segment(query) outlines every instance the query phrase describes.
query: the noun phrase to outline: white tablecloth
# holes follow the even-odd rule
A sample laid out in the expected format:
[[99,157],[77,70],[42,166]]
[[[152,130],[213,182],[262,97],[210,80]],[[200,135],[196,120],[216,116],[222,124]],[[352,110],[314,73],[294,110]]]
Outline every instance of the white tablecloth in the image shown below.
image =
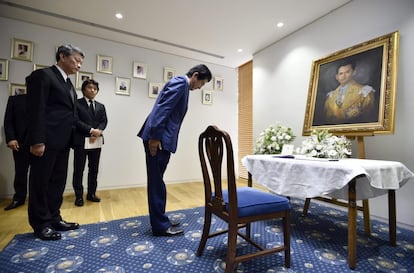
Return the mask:
[[356,200],[362,200],[386,194],[389,189],[397,190],[414,177],[414,173],[409,170],[406,166],[399,162],[391,161],[360,159],[341,159],[337,161],[329,161],[326,159],[318,159],[308,158],[301,156],[295,156],[295,158],[282,158],[271,155],[247,155],[242,160],[243,164],[257,182],[274,192],[282,195],[303,198],[309,198],[318,196],[327,195],[339,199],[348,199],[348,189],[347,184],[353,179],[357,177],[356,188]]

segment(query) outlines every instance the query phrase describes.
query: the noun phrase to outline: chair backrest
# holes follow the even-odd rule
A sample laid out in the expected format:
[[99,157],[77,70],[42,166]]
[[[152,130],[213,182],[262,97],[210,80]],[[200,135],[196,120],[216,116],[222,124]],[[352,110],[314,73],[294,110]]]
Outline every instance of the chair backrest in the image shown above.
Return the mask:
[[206,205],[210,206],[217,212],[225,212],[225,204],[223,198],[222,177],[223,157],[227,161],[225,161],[227,169],[227,181],[228,201],[229,206],[227,211],[231,215],[237,215],[237,206],[236,183],[234,168],[234,158],[232,145],[230,137],[227,132],[219,129],[216,126],[210,125],[204,132],[200,134],[198,146],[205,190],[205,199]]

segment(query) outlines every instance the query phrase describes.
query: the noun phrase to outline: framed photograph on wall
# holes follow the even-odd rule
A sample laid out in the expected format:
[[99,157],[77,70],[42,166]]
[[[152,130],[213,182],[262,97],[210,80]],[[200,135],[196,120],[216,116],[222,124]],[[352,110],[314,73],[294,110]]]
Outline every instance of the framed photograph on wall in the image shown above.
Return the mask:
[[9,92],[10,96],[21,95],[25,94],[27,93],[27,89],[25,84],[11,83],[9,85]]
[[213,84],[214,90],[219,91],[223,91],[223,78],[219,77],[214,77],[214,81]]
[[82,83],[86,80],[93,79],[93,73],[81,71],[80,71],[76,73],[76,83],[75,88],[80,90],[82,86]]
[[8,60],[4,59],[0,59],[0,81],[7,81],[8,79]]
[[159,94],[162,89],[163,85],[162,83],[149,83],[148,96],[151,98],[157,98]]
[[99,55],[97,55],[97,72],[109,74],[112,74],[113,68],[113,57],[109,56]]
[[213,101],[213,92],[210,90],[204,90],[203,88],[202,93],[202,104],[209,105],[211,105]]
[[164,71],[163,78],[164,82],[166,82],[173,78],[174,76],[175,78],[176,71],[175,69],[168,67],[164,67]]
[[33,64],[33,70],[44,69],[42,68],[46,68],[49,66],[37,64]]
[[304,122],[303,135],[310,135],[313,129],[327,129],[332,133],[351,135],[362,134],[394,134],[395,91],[396,92],[399,32],[394,32],[333,53],[328,56],[313,62]]
[[145,79],[147,78],[147,69],[148,65],[143,63],[137,62],[133,62],[133,76],[134,78]]
[[130,87],[131,81],[129,78],[117,77],[116,78],[116,92],[114,93],[121,95],[130,95]]
[[11,52],[11,56],[13,59],[27,61],[31,62],[33,58],[33,42],[30,41],[14,38],[12,39]]

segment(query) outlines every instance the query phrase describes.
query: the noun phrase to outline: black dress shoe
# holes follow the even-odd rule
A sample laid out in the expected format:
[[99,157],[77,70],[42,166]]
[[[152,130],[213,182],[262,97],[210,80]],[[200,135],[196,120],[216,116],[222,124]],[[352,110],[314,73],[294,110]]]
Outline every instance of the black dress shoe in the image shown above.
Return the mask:
[[172,227],[176,227],[180,225],[180,222],[175,220],[170,220],[170,224]]
[[100,202],[101,199],[94,194],[92,195],[87,195],[87,200],[89,201],[96,202]]
[[84,205],[84,201],[82,197],[78,198],[76,198],[75,201],[75,205],[78,206],[83,206]]
[[3,209],[6,210],[10,210],[18,207],[24,205],[25,202],[23,201],[19,201],[13,200],[8,206]]
[[62,220],[58,222],[53,224],[52,225],[53,228],[58,231],[65,231],[77,229],[79,228],[79,224],[77,223],[71,222],[67,222],[63,220]]
[[182,235],[184,232],[184,230],[176,227],[170,226],[168,229],[162,232],[157,232],[153,231],[153,235],[156,236],[171,236]]
[[48,241],[53,240],[53,241],[62,239],[61,238],[61,234],[50,227],[46,227],[39,231],[35,231],[35,236],[42,240]]

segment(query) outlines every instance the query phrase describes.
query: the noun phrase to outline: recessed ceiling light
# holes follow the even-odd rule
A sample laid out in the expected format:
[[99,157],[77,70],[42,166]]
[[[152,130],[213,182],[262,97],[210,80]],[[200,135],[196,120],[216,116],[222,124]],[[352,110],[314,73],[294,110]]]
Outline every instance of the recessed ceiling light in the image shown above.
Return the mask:
[[278,24],[277,22],[277,27],[280,28],[284,26],[284,23],[283,22],[279,22]]
[[116,13],[115,16],[117,19],[122,19],[123,17],[122,13]]
[[244,51],[243,50],[243,48],[242,50],[241,48],[236,51],[239,52],[239,53]]

